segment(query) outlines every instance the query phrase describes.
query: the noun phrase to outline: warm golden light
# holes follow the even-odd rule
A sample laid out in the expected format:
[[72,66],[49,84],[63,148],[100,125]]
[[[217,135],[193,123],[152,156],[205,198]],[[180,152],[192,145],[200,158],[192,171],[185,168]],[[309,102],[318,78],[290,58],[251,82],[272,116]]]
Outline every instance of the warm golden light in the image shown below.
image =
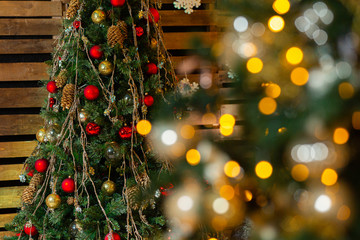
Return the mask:
[[352,125],[354,129],[359,130],[360,130],[360,112],[358,111],[356,112],[354,112],[352,116]]
[[226,176],[233,178],[237,177],[240,173],[241,172],[241,168],[239,164],[235,161],[229,161],[225,164],[224,168],[224,172]]
[[291,47],[291,48],[287,50],[286,54],[286,58],[289,63],[293,65],[299,64],[303,59],[303,53],[301,49],[297,47]]
[[263,63],[261,59],[254,57],[255,58],[250,58],[247,62],[247,70],[252,73],[257,73],[261,72],[261,71],[263,67]]
[[279,14],[284,14],[288,12],[290,8],[290,2],[287,0],[275,0],[272,6],[275,12],[277,12]]
[[333,185],[337,182],[338,176],[337,172],[334,170],[330,168],[326,168],[323,172],[321,177],[321,181],[324,185],[328,186],[332,186]]
[[291,174],[294,179],[295,180],[299,182],[305,181],[308,178],[309,174],[309,170],[307,166],[302,164],[298,164],[294,166],[291,171]]
[[185,139],[189,139],[193,138],[195,134],[195,130],[193,126],[189,125],[184,125],[183,127],[182,125],[180,132],[181,136]]
[[202,117],[202,124],[207,125],[211,125],[216,124],[217,119],[215,115],[212,113],[205,113]]
[[351,211],[349,207],[345,205],[344,205],[340,207],[337,214],[337,219],[343,221],[344,221],[348,220],[351,214]]
[[254,195],[250,192],[252,191],[246,190],[244,191],[244,195],[245,201],[247,201],[248,202],[252,200],[253,196]]
[[207,239],[210,240],[217,240],[217,238],[209,238],[211,239]]
[[217,231],[222,231],[226,228],[227,224],[227,219],[225,217],[221,216],[215,216],[212,220],[212,227]]
[[309,78],[309,74],[307,70],[306,69],[301,67],[296,67],[291,73],[291,79],[292,83],[298,86],[302,86],[306,84],[307,83]]
[[337,144],[344,144],[348,141],[349,137],[349,135],[348,131],[344,128],[338,128],[336,129],[335,130],[333,136],[333,141]]
[[221,116],[219,122],[220,126],[227,129],[232,128],[234,127],[235,123],[235,117],[233,115],[229,114],[225,114]]
[[344,83],[339,84],[338,88],[339,94],[342,99],[348,99],[353,97],[355,91],[353,86],[351,86],[353,85],[347,82],[342,82]]
[[278,32],[282,31],[285,25],[285,22],[283,18],[279,16],[276,15],[276,16],[271,17],[268,22],[268,26],[271,31],[274,32]]
[[279,97],[281,93],[281,89],[279,85],[274,83],[270,83],[266,88],[265,93],[268,97],[275,98]]
[[152,127],[150,122],[147,120],[140,120],[136,126],[137,132],[142,135],[146,135],[150,133]]
[[234,196],[235,195],[235,191],[233,187],[229,185],[225,185],[221,187],[219,192],[221,197],[222,197],[227,200],[231,200]]
[[276,101],[272,98],[268,97],[265,97],[261,99],[258,105],[258,108],[261,113],[266,115],[270,115],[270,114],[274,113],[277,107],[277,105]]
[[230,136],[233,132],[234,128],[225,128],[221,126],[220,125],[219,131],[220,129],[220,133],[224,136]]
[[186,159],[189,164],[193,166],[194,166],[200,163],[201,156],[199,152],[195,149],[189,149],[191,150],[187,151],[186,155]]
[[258,177],[262,179],[266,179],[270,177],[272,175],[273,169],[272,165],[268,162],[266,161],[262,161],[258,163],[255,168],[255,172]]

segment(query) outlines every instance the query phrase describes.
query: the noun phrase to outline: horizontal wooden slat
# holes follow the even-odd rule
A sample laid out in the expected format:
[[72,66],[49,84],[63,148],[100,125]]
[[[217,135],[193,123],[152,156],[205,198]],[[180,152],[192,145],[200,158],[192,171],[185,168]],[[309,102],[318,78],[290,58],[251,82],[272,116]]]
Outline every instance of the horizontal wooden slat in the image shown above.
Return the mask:
[[61,26],[61,19],[0,19],[0,35],[55,35],[59,34]]
[[0,214],[0,227],[4,227],[5,225],[6,224],[12,221],[13,219],[17,214],[15,213],[12,213],[8,214]]
[[62,16],[62,3],[59,1],[0,1],[0,16],[5,17],[12,17],[17,16],[22,17],[26,16],[26,17],[49,16],[55,16],[59,17]]
[[7,208],[16,208],[20,206],[20,197],[25,187],[26,186],[19,186],[15,187],[6,187],[0,188],[0,209]]
[[47,65],[44,63],[0,63],[0,81],[30,81],[47,79],[48,77],[46,70],[47,72]]
[[221,105],[220,110],[220,115],[226,114],[230,114],[234,116],[236,120],[241,120],[245,119],[241,116],[241,110],[240,112],[242,105],[240,104],[223,104],[225,105]]
[[15,180],[19,180],[19,175],[23,166],[23,164],[12,164],[10,165],[0,165],[0,181],[6,181]]
[[53,50],[54,39],[30,39],[12,40],[8,39],[10,40],[0,40],[0,54],[25,54],[46,53],[51,53]]
[[212,21],[211,20],[212,18],[210,17],[211,11],[207,10],[196,10],[191,14],[186,14],[185,15],[183,11],[173,10],[165,10],[160,12],[161,18],[161,25],[164,26],[204,26],[211,25]]
[[0,136],[3,135],[18,135],[35,134],[38,129],[39,129],[42,124],[43,126],[43,119],[37,114],[30,114],[28,115],[0,115],[0,122],[2,123],[0,126]]
[[33,151],[37,144],[37,142],[35,141],[21,141],[17,142],[0,142],[0,158],[7,158],[24,157],[28,157]]
[[218,33],[214,32],[173,32],[169,33],[164,33],[164,39],[167,49],[188,49],[193,46],[189,45],[191,39],[195,37],[203,40],[205,44],[209,45],[215,41],[218,36]]
[[3,231],[5,232],[0,232],[0,239],[3,239],[3,237],[8,236],[16,236],[16,234],[12,232],[8,231]]
[[44,100],[47,95],[48,94],[46,90],[42,88],[0,88],[0,108],[17,108],[36,107],[40,107],[44,104]]

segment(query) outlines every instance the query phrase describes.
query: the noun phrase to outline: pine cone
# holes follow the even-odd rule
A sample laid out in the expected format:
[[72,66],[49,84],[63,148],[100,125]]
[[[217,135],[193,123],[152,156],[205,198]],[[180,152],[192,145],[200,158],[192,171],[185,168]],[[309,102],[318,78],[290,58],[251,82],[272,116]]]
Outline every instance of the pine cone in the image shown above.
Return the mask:
[[122,34],[123,34],[124,40],[126,39],[128,35],[127,26],[125,22],[126,21],[119,21],[118,20],[117,25],[120,29]]
[[61,88],[65,85],[67,81],[67,76],[66,78],[67,72],[66,68],[65,70],[64,68],[63,70],[61,70],[59,74],[56,78],[55,80],[57,88]]
[[77,13],[77,11],[78,11],[80,7],[80,3],[79,0],[71,0],[68,8],[66,12],[66,18],[69,19],[73,18]]
[[144,188],[145,188],[149,185],[150,181],[150,179],[146,172],[143,173],[136,177],[137,182]]
[[73,205],[74,203],[74,197],[68,197],[67,200],[67,204],[69,205]]
[[109,27],[107,35],[107,39],[109,46],[113,47],[117,44],[119,44],[121,48],[122,46],[123,48],[123,43],[124,41],[127,37],[127,32],[126,23],[122,21],[119,21],[117,25],[113,25]]
[[61,101],[61,105],[63,109],[69,109],[71,106],[74,100],[75,90],[75,85],[73,84],[68,84],[64,87]]
[[36,191],[34,187],[29,186],[25,188],[22,194],[22,202],[27,204],[31,204],[32,200],[33,200],[33,196],[35,192]]
[[139,209],[139,205],[136,198],[137,198],[137,194],[139,193],[139,190],[137,186],[133,186],[129,188],[127,188],[126,193],[128,198],[128,202],[130,207],[131,208],[135,210]]
[[39,185],[40,187],[40,185],[42,181],[42,175],[40,173],[36,173],[36,175],[35,173],[31,180],[29,186],[34,188],[35,190]]

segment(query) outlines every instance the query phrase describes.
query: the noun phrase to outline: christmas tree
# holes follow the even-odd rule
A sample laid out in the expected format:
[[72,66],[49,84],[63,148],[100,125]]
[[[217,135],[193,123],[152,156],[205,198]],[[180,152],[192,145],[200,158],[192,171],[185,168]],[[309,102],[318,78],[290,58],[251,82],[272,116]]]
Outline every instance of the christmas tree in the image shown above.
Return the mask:
[[158,25],[159,14],[155,7],[147,1],[127,1],[123,0],[99,1],[70,0],[63,23],[64,28],[59,36],[49,66],[50,79],[43,83],[49,93],[41,112],[44,119],[44,126],[36,134],[38,144],[32,155],[26,160],[21,180],[31,182],[22,195],[22,210],[6,228],[17,233],[18,237],[11,237],[7,239],[119,239],[159,239],[166,227],[166,222],[158,203],[161,194],[158,189],[150,186],[151,180],[159,178],[160,174],[168,172],[169,164],[165,161],[160,161],[152,151],[152,146],[145,136],[151,131],[151,109],[159,102],[166,101],[165,93],[174,87],[174,72],[169,55],[164,46],[161,29]]

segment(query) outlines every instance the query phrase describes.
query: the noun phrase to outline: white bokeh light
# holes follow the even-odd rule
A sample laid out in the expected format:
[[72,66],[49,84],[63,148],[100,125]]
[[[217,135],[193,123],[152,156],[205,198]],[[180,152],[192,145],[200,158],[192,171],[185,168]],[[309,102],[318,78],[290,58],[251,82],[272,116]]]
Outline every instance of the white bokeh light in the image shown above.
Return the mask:
[[177,204],[178,208],[183,211],[188,211],[192,208],[194,203],[192,198],[188,196],[183,196],[178,199]]
[[172,145],[176,142],[178,137],[175,131],[171,130],[167,130],[163,132],[161,136],[161,141],[166,145]]
[[319,212],[325,212],[329,211],[330,208],[332,203],[330,198],[326,195],[320,195],[316,200],[314,206],[315,210]]
[[242,33],[240,32],[245,32],[248,28],[248,22],[246,18],[241,16],[239,17],[237,17],[234,21],[234,28],[236,31]]
[[226,213],[229,209],[229,203],[226,199],[222,198],[218,198],[216,199],[215,199],[212,205],[214,211],[219,214],[222,214]]

